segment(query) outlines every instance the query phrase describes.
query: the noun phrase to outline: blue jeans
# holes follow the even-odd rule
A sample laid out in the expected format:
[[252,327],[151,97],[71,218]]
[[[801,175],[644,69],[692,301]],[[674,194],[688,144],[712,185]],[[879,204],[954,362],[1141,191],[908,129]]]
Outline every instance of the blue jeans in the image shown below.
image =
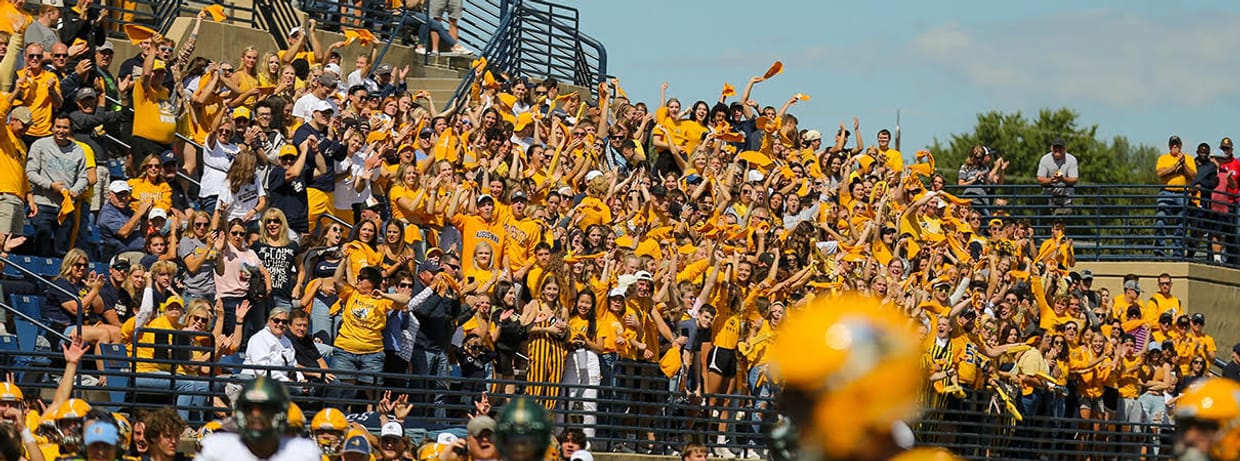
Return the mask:
[[[35,230],[33,247],[39,256],[48,257],[63,257],[71,247],[70,243],[73,236],[74,217],[70,215],[63,223],[57,223],[57,216],[59,212],[59,207],[39,205],[37,214],[33,219],[32,224]],[[83,221],[78,233],[78,242],[84,242],[83,232],[86,228],[87,223]]]
[[333,344],[339,329],[341,318],[339,314],[332,316],[329,312],[330,307],[322,301],[316,297],[312,303],[312,309],[310,314],[311,328],[310,334],[316,336],[323,338],[329,344]]
[[[384,357],[384,352],[357,354],[337,349],[334,353],[332,367],[337,370],[344,381],[354,381],[367,384],[374,384],[376,378],[375,374],[383,371]],[[367,374],[358,374],[359,371]]]
[[1167,249],[1171,249],[1171,256],[1181,258],[1185,256],[1184,225],[1186,195],[1182,192],[1174,192],[1160,189],[1156,204],[1156,254],[1163,255]]
[[[763,379],[763,375],[767,370],[767,365],[759,365],[761,366],[751,367],[748,374],[748,381],[750,384],[750,394],[757,399],[754,403],[754,407],[749,410],[749,416],[752,423],[752,430],[754,434],[761,434],[766,433],[762,430],[761,425],[768,415],[769,407],[770,403],[764,399],[769,399],[774,396],[769,380]],[[752,445],[758,445],[758,437],[750,439],[749,443]],[[760,385],[756,385],[760,380],[764,382]]]
[[[616,388],[618,383],[617,374],[618,353],[609,353],[599,354],[601,385],[600,399],[604,400],[599,405],[599,425],[606,426],[618,423],[623,414],[614,414],[624,411],[624,405],[612,404],[607,401],[618,398],[621,394]],[[603,438],[614,437],[615,431],[601,426],[597,431],[598,436]]]
[[198,210],[204,211],[209,214],[213,214],[218,204],[218,195],[214,195],[212,196],[199,198],[196,202]]
[[208,382],[195,380],[184,377],[179,377],[174,381],[176,385],[168,372],[154,372],[135,377],[134,386],[138,388],[143,388],[176,391],[176,404],[178,414],[185,420],[189,420],[189,408],[207,408],[209,403],[206,394],[209,389]]
[[411,363],[413,374],[421,376],[433,376],[439,379],[433,379],[429,386],[424,384],[422,388],[426,389],[433,386],[435,393],[432,401],[434,410],[432,415],[438,420],[442,420],[447,417],[445,408],[447,401],[446,393],[450,387],[447,378],[450,373],[450,366],[447,354],[442,351],[434,351],[419,348],[414,350],[411,356]]

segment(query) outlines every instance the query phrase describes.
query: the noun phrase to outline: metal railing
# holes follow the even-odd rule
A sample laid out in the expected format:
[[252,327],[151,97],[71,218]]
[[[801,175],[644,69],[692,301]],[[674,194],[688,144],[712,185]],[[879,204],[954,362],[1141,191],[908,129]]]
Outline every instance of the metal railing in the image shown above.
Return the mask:
[[[1005,185],[990,189],[972,206],[982,214],[981,228],[993,217],[1028,221],[1038,242],[1050,236],[1052,226],[1059,221],[1065,225],[1065,235],[1074,241],[1075,256],[1078,261],[1189,261],[1240,268],[1240,239],[1236,239],[1236,227],[1240,220],[1234,205],[1227,203],[1227,212],[1206,212],[1202,205],[1235,201],[1236,196],[1224,194],[1226,198],[1216,202],[1209,196],[1197,197],[1191,188],[1173,192],[1167,191],[1160,185],[1077,185],[1070,197],[1052,196],[1040,185]],[[965,199],[979,197],[962,194],[963,187],[948,187],[947,190]],[[982,235],[988,234],[982,229],[974,229]],[[1218,245],[1217,250],[1211,248],[1212,243]]]
[[1084,419],[1077,417],[1077,409],[1068,403],[1064,416],[1025,416],[1019,421],[1006,411],[995,411],[1004,405],[992,401],[993,392],[980,392],[960,400],[944,400],[939,406],[926,409],[920,422],[912,427],[919,444],[945,447],[963,458],[980,460],[1079,459],[1110,459],[1117,456],[1121,459],[1174,459],[1171,441],[1175,433],[1174,425],[1167,423],[1132,423],[1118,420]]
[[[488,59],[488,68],[493,72],[502,72],[512,76],[539,77],[553,77],[562,82],[586,87],[597,97],[597,84],[608,79],[606,49],[600,42],[579,30],[579,14],[576,8],[539,0],[509,0],[501,3],[502,14],[492,36],[481,48],[481,55]],[[475,79],[474,73],[468,73],[444,108],[450,107],[466,95]]]
[[[623,370],[614,385],[582,385],[528,382],[515,379],[494,379],[367,372],[342,372],[331,369],[277,367],[245,365],[233,356],[193,362],[184,359],[190,353],[214,350],[214,341],[204,333],[139,328],[129,354],[86,355],[78,372],[105,380],[83,379],[88,382],[103,382],[98,386],[78,386],[75,390],[93,404],[105,406],[114,411],[130,411],[168,406],[183,412],[194,426],[217,417],[217,412],[228,412],[226,397],[253,376],[277,371],[308,374],[337,373],[337,381],[327,382],[317,379],[285,383],[293,398],[310,419],[319,408],[332,407],[365,418],[384,393],[391,390],[392,398],[407,394],[414,407],[404,426],[436,429],[464,426],[484,392],[497,413],[507,399],[521,395],[541,394],[536,400],[550,408],[557,429],[578,428],[595,433],[591,440],[595,447],[627,448],[665,454],[691,440],[739,449],[765,445],[765,436],[776,419],[774,399],[744,395],[714,395],[729,406],[709,408],[679,392],[670,391],[669,382],[653,363],[618,362],[617,370]],[[23,376],[21,385],[26,395],[38,395],[38,390],[55,388],[60,369],[48,364],[19,364],[10,371]],[[187,365],[210,367],[217,376],[193,376],[180,372]],[[55,357],[61,354],[0,351],[0,361],[14,356]],[[167,372],[158,374],[133,372],[141,364],[160,366]],[[139,358],[132,352],[145,347],[150,358]],[[716,434],[727,436],[727,444],[717,444]],[[201,337],[203,342],[193,343],[188,339]],[[99,369],[87,369],[99,363]]]

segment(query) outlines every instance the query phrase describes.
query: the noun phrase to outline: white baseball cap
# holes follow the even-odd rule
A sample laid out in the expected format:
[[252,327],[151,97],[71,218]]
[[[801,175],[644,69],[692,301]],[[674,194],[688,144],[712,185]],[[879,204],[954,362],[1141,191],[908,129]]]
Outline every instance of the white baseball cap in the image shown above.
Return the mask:
[[131,186],[124,180],[115,180],[110,182],[108,188],[109,192],[116,193],[128,192],[132,192]]
[[592,170],[587,173],[585,177],[585,181],[589,182],[598,177],[603,176],[603,172],[596,170]]
[[167,219],[168,216],[166,210],[157,207],[150,210],[148,215],[148,219],[162,218]]
[[394,421],[383,424],[380,435],[382,437],[399,437],[403,438],[405,434],[401,423]]
[[582,449],[574,451],[570,458],[570,461],[594,461],[593,455],[589,451]]

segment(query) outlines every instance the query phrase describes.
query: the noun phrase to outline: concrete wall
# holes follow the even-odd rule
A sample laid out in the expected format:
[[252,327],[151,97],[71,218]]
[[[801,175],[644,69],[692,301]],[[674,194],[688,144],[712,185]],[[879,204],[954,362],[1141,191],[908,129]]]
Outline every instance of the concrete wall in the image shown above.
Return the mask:
[[1123,296],[1122,277],[1131,273],[1140,276],[1139,284],[1143,291],[1142,296],[1143,302],[1158,290],[1157,275],[1167,273],[1173,278],[1172,294],[1180,299],[1188,313],[1203,313],[1206,317],[1206,331],[1215,338],[1219,350],[1218,355],[1225,359],[1230,357],[1231,346],[1240,341],[1240,287],[1240,270],[1193,263],[1149,262],[1078,262],[1077,270],[1089,269],[1093,271],[1095,278],[1093,289],[1108,288],[1115,299]]

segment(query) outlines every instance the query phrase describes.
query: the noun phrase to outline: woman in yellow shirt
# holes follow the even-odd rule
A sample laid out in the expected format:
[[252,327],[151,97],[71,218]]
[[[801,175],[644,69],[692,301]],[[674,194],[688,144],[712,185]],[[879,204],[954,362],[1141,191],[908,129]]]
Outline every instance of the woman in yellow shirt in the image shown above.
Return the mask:
[[149,202],[153,204],[153,208],[159,208],[172,213],[179,219],[184,220],[184,214],[179,210],[172,210],[172,193],[170,185],[165,181],[162,172],[162,163],[160,154],[149,154],[141,162],[139,168],[140,176],[130,179],[128,183],[132,189],[132,200],[130,207],[136,211],[139,207],[141,202]]

